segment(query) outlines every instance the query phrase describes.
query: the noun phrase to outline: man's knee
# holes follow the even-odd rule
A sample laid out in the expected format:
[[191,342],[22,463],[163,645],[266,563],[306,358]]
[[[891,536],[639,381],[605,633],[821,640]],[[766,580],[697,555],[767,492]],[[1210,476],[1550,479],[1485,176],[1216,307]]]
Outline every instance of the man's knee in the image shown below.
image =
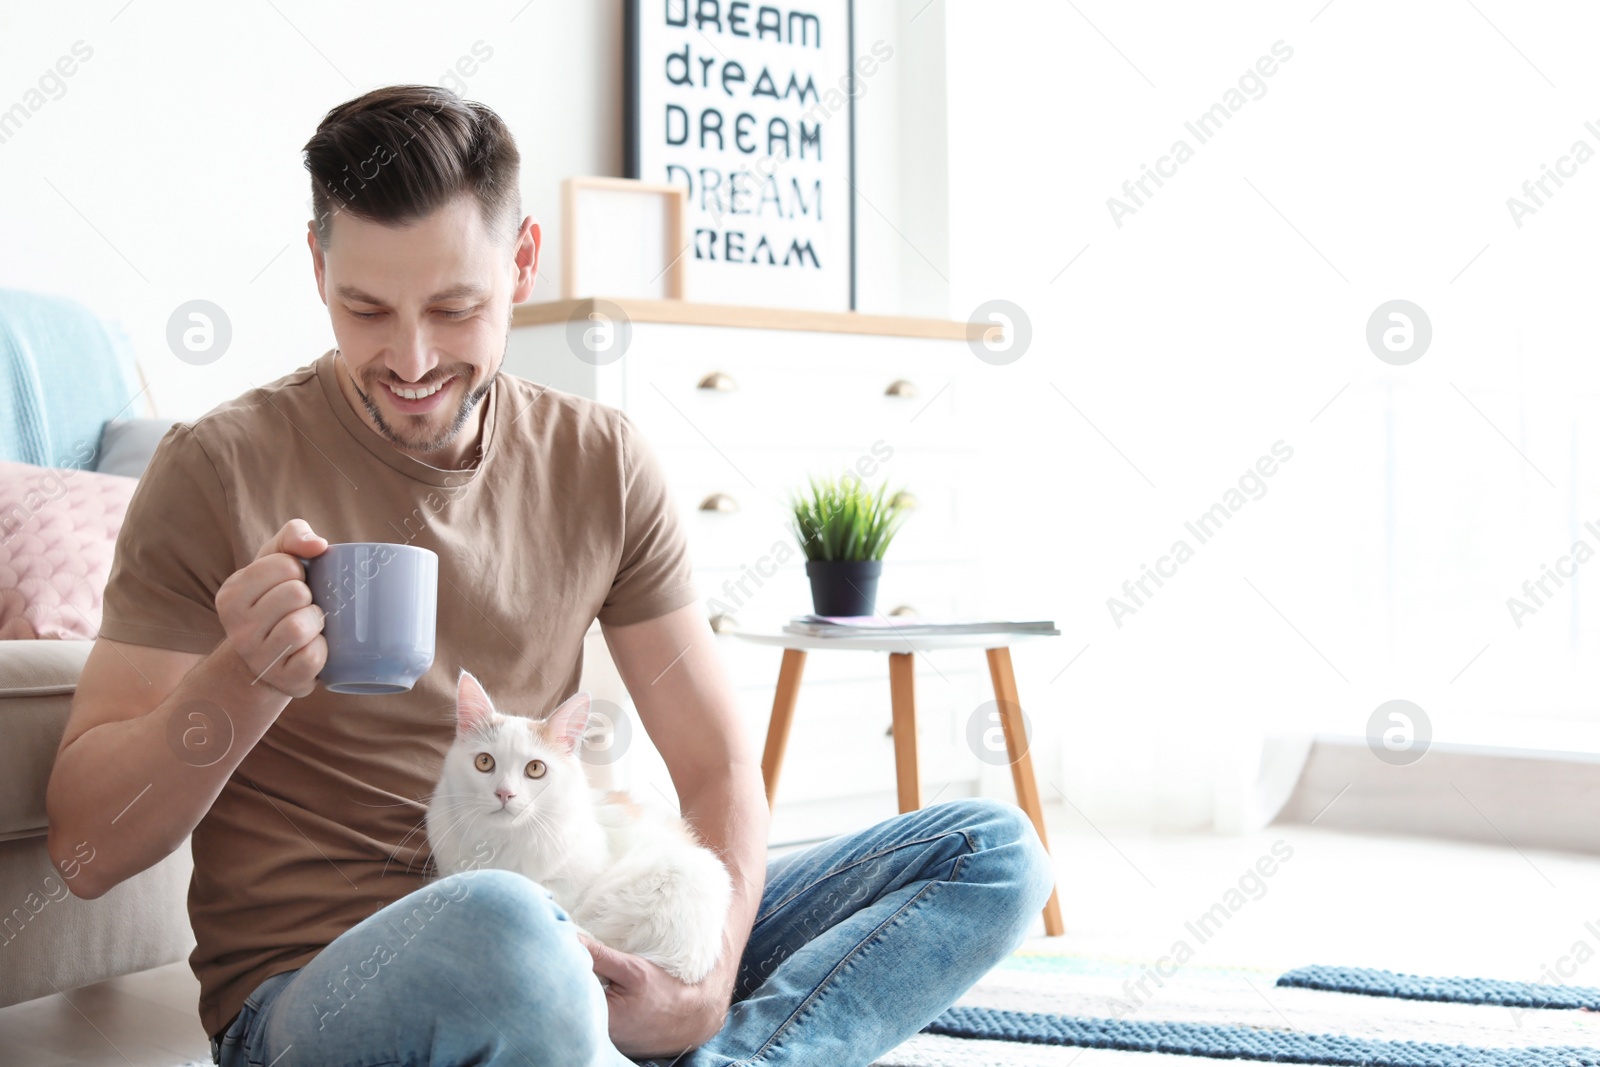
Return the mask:
[[290,983],[271,1013],[279,1044],[334,1051],[375,1031],[409,1045],[436,1050],[435,1062],[516,1063],[590,1063],[596,1056],[606,1033],[605,1002],[589,958],[567,918],[544,887],[512,871],[478,870],[448,875],[401,899],[349,932],[306,969],[305,981]]
[[559,1053],[560,1062],[587,1063],[597,1052],[606,1021],[596,1008],[604,1003],[589,955],[577,939],[568,917],[542,885],[512,871],[481,869],[450,874],[433,884],[456,910],[455,930],[470,931],[450,947],[471,957],[470,983],[453,991],[443,986],[434,1006],[442,1025],[477,1032],[483,1030],[484,1012],[492,1012],[494,1026],[511,1045],[506,1054],[519,1058],[534,1049]]
[[[440,910],[451,914],[450,926],[457,935],[468,934],[463,940],[483,940],[495,948],[538,947],[572,938],[570,919],[543,885],[515,872],[497,869],[479,869],[451,874],[435,881],[431,887],[448,905]],[[490,952],[498,958],[508,958],[516,953]]]
[[996,855],[1005,857],[1010,881],[1018,887],[1021,910],[1029,914],[1042,908],[1055,886],[1054,865],[1030,818],[1016,805],[988,797],[971,797],[949,801],[958,808],[963,829],[978,849],[993,850]]

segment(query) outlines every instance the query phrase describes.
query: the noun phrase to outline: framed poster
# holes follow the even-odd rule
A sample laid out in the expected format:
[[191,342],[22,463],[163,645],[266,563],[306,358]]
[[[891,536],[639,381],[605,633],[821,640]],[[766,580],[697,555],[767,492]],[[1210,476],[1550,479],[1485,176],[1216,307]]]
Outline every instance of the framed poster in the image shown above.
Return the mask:
[[732,0],[625,0],[625,151],[627,175],[638,180],[686,188],[685,298],[700,302],[834,310],[855,309],[854,82],[853,0],[815,0],[799,7]]

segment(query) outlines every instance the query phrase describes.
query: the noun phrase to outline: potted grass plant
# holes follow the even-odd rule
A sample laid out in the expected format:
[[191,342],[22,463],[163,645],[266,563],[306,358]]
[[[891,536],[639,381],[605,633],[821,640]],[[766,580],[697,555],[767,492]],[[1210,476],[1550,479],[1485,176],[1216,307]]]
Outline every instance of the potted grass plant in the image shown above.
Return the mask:
[[823,616],[863,616],[873,614],[883,556],[905,517],[905,509],[888,495],[886,481],[874,494],[856,477],[848,475],[840,479],[811,477],[809,496],[792,494],[791,511],[793,530],[807,559],[805,570],[811,585],[814,613]]

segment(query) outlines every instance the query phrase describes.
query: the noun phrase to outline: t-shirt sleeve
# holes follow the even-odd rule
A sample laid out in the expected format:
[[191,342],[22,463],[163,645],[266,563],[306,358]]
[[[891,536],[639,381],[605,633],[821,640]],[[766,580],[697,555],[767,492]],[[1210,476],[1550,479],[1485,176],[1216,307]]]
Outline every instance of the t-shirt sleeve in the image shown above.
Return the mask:
[[201,654],[210,653],[226,634],[215,611],[215,592],[235,568],[226,492],[215,466],[187,424],[179,423],[166,432],[134,491],[116,541],[112,566],[104,593],[100,635],[113,640]]
[[618,568],[598,619],[604,625],[625,625],[657,617],[697,600],[686,536],[664,472],[652,447],[625,413],[618,412],[618,428],[623,477],[623,542]]

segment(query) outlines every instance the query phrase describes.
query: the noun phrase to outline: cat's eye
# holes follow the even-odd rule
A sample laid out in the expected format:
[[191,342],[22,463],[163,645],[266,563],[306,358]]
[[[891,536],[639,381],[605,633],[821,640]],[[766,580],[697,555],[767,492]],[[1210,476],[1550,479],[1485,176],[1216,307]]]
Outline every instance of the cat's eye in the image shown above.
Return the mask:
[[485,773],[493,771],[495,764],[494,758],[487,751],[477,754],[474,763],[475,767],[480,771]]
[[545,774],[546,768],[544,761],[538,759],[534,759],[527,764],[525,771],[528,778],[540,778]]

